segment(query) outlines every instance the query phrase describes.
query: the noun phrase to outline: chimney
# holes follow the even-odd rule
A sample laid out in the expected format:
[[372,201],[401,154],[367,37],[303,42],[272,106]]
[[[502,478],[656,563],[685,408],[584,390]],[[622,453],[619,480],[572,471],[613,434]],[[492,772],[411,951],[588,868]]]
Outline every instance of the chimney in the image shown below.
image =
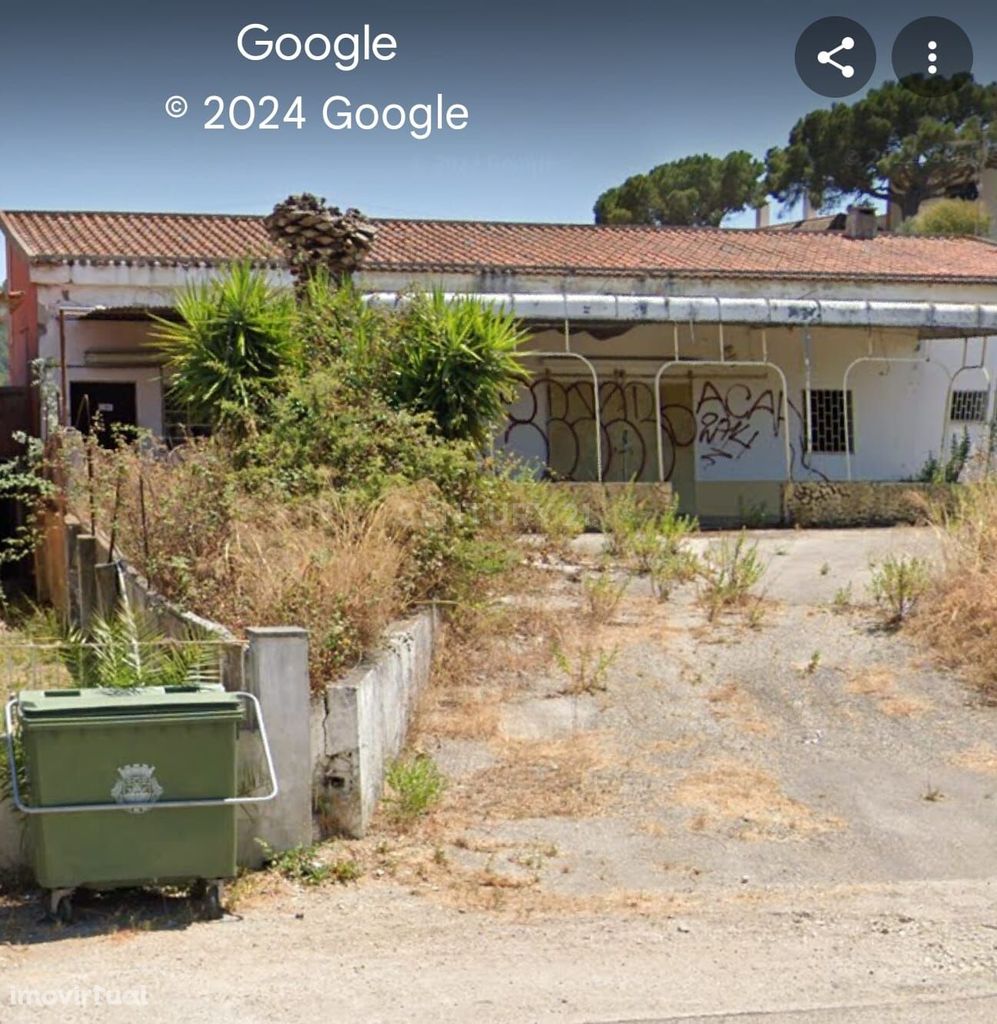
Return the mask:
[[847,210],[844,234],[846,238],[857,240],[870,240],[876,237],[878,226],[878,214],[874,206],[864,204],[862,205],[850,205]]
[[802,206],[802,220],[807,221],[813,218],[814,212],[811,200],[809,193],[805,193],[803,197]]
[[769,228],[771,221],[771,208],[768,202],[756,208],[756,229]]

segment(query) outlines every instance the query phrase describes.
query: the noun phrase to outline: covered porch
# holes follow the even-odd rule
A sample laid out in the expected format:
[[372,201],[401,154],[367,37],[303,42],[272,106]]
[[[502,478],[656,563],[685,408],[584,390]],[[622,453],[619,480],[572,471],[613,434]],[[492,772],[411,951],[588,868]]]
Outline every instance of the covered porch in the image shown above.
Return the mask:
[[516,295],[481,297],[513,307],[532,328],[526,359],[531,375],[512,407],[495,445],[527,460],[552,481],[669,482],[683,511],[707,522],[775,522],[785,519],[787,497],[804,493],[792,484],[885,483],[918,480],[930,459],[946,460],[953,439],[961,441],[964,429],[974,450],[984,458],[991,450],[995,400],[991,333],[997,333],[997,304],[758,299]]

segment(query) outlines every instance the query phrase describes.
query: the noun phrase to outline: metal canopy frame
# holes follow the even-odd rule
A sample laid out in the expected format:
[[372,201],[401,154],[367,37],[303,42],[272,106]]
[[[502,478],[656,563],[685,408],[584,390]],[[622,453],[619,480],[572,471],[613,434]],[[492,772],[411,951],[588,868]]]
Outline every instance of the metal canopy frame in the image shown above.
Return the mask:
[[[570,350],[570,331],[569,322],[564,320],[564,333],[565,349],[561,351],[555,350],[549,351],[523,350],[520,356],[544,359],[573,359],[581,362],[586,367],[593,386],[593,403],[595,431],[596,466],[597,482],[601,484],[603,480],[602,449],[602,433],[600,387],[598,373],[593,363],[586,357]],[[548,449],[548,462],[551,455]]]
[[[690,368],[729,368],[761,370],[778,375],[782,391],[780,407],[782,419],[786,482],[792,482],[792,457],[787,378],[783,368],[768,358],[767,327],[761,327],[762,358],[745,360],[727,359],[724,346],[723,303],[715,297],[717,312],[717,332],[718,355],[715,359],[680,358],[679,320],[673,320],[673,357],[660,365],[654,375],[653,395],[655,406],[656,442],[659,481],[665,482],[663,437],[664,427],[661,400],[661,384],[663,376],[678,366]],[[844,424],[846,479],[852,481],[852,447],[855,439],[848,417],[848,383],[853,371],[864,363],[929,365],[937,367],[948,379],[943,413],[940,445],[943,451],[949,428],[951,405],[955,382],[962,373],[977,371],[982,373],[987,385],[987,397],[984,423],[989,423],[997,404],[997,387],[986,364],[990,334],[981,334],[982,348],[979,363],[967,364],[969,337],[963,337],[963,363],[954,372],[930,356],[914,357],[874,355],[870,339],[869,354],[855,359],[845,369],[842,382],[843,399],[846,404]],[[564,350],[525,350],[520,354],[525,358],[548,359],[571,359],[582,363],[593,385],[597,482],[603,483],[602,417],[599,374],[592,359],[570,349],[570,320],[566,317],[563,322]],[[807,453],[812,453],[812,419],[810,406],[812,359],[810,348],[812,322],[804,326],[805,399],[804,422]],[[695,342],[695,327],[698,320],[689,319],[690,339]],[[765,306],[771,309],[771,300],[764,299]],[[824,305],[819,299],[814,305],[819,309]]]
[[[657,443],[657,454],[659,481],[664,482],[663,418],[661,408],[661,381],[664,374],[677,366],[690,367],[751,368],[777,372],[781,382],[783,433],[787,483],[792,480],[792,458],[789,428],[788,384],[783,369],[768,359],[767,330],[761,330],[763,359],[759,360],[730,360],[725,357],[723,321],[718,319],[718,338],[719,358],[710,360],[692,359],[681,359],[679,353],[678,323],[673,324],[673,358],[660,366],[654,377],[654,390]],[[690,337],[695,340],[694,324],[690,321]],[[720,307],[718,302],[718,318],[720,315]]]
[[[848,381],[853,368],[865,363],[930,365],[936,367],[945,375],[949,382],[948,391],[950,396],[954,377],[945,366],[929,357],[896,357],[867,355],[853,360],[844,370],[842,390],[845,407],[844,414],[844,441],[846,468],[846,480],[852,482],[852,467],[851,450],[853,442],[849,425],[848,408]],[[949,409],[947,402],[942,414],[941,448],[943,449],[947,433]],[[809,419],[810,408],[806,410]],[[955,374],[961,372],[962,367]]]

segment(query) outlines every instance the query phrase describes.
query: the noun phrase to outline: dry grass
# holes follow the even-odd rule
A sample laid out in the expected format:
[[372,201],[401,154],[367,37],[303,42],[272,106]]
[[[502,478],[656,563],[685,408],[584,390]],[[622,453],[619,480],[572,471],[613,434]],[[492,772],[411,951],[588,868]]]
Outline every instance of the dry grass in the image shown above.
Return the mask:
[[757,703],[751,695],[745,692],[737,682],[731,681],[710,691],[706,697],[714,717],[722,721],[730,721],[736,728],[753,735],[769,735],[774,731],[771,723],[766,721]]
[[953,764],[971,771],[983,774],[997,774],[997,747],[983,742],[961,752],[952,758]]
[[686,735],[677,738],[658,740],[648,744],[645,748],[646,752],[650,754],[669,754],[687,750],[697,745],[699,741],[696,737],[690,735]]
[[688,826],[694,831],[714,831],[721,828],[742,839],[784,840],[805,838],[842,828],[842,823],[839,819],[819,814],[804,804],[784,794],[776,779],[761,769],[731,761],[718,761],[706,768],[687,775],[674,789],[672,796],[675,802],[694,810]]
[[937,513],[934,518],[944,529],[945,561],[941,576],[923,597],[911,625],[934,650],[943,664],[963,672],[969,680],[977,685],[986,701],[997,704],[997,479],[991,478],[962,488],[954,511]]
[[617,783],[610,780],[610,773],[600,771],[612,765],[615,755],[613,745],[608,736],[598,732],[588,732],[553,741],[503,741],[492,745],[501,752],[501,760],[493,766],[470,777],[464,784],[455,785],[443,811],[474,822],[550,817],[584,817],[597,816],[611,806],[617,792]]
[[[559,631],[557,617],[536,600],[498,602],[484,595],[478,602],[458,607],[437,640],[431,684],[422,698],[414,730],[417,743],[436,738],[490,740],[498,734],[502,704],[550,667]],[[502,580],[520,596],[538,589],[537,571],[521,567]]]
[[253,625],[294,623],[309,628],[312,681],[318,687],[377,645],[386,625],[430,589],[435,581],[419,569],[417,553],[421,536],[444,527],[445,509],[435,485],[428,481],[396,487],[374,505],[329,491],[318,498],[294,500],[244,491],[238,483],[229,451],[219,441],[193,441],[170,452],[138,446],[106,450],[88,441],[68,455],[70,508],[88,526],[93,523],[168,599],[237,630]]
[[483,686],[466,688],[457,693],[441,689],[434,690],[421,710],[419,718],[419,733],[439,738],[488,740],[497,735],[501,718],[501,703],[504,695],[500,689]]
[[884,697],[893,693],[896,682],[895,674],[892,669],[886,666],[873,666],[862,671],[850,678],[846,684],[846,689],[849,693],[863,696]]
[[895,673],[891,667],[878,665],[864,669],[850,678],[846,684],[846,691],[855,695],[868,697],[875,700],[880,711],[890,717],[901,718],[913,717],[928,712],[932,706],[929,701],[921,697],[897,691],[897,681]]
[[918,716],[926,713],[932,709],[931,703],[923,698],[910,695],[898,695],[886,696],[879,703],[879,708],[886,715],[896,718],[906,718]]
[[449,907],[499,914],[517,920],[592,914],[663,915],[686,912],[703,903],[699,894],[633,891],[619,888],[587,893],[557,892],[544,882],[571,871],[557,850],[544,843],[482,840],[474,836],[457,835],[448,841],[437,833],[372,840],[363,840],[351,845],[351,852],[363,870],[362,886],[378,884],[378,879],[407,888],[410,893]]

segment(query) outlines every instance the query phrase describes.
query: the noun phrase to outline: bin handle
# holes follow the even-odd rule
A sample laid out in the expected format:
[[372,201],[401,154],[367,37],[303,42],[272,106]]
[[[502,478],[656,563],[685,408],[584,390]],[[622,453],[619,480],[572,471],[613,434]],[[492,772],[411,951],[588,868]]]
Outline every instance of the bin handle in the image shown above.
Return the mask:
[[279,792],[279,787],[270,746],[259,700],[255,695],[245,691],[230,691],[235,695],[251,701],[254,706],[270,783],[270,792],[259,796],[253,796],[183,800],[172,800],[144,803],[106,803],[70,805],[31,806],[24,803],[21,796],[17,778],[17,769],[14,748],[14,732],[13,709],[18,703],[18,696],[11,697],[6,704],[4,712],[6,749],[11,781],[11,793],[14,804],[18,811],[28,815],[112,811],[142,811],[159,809],[241,805],[266,802],[275,798]]

